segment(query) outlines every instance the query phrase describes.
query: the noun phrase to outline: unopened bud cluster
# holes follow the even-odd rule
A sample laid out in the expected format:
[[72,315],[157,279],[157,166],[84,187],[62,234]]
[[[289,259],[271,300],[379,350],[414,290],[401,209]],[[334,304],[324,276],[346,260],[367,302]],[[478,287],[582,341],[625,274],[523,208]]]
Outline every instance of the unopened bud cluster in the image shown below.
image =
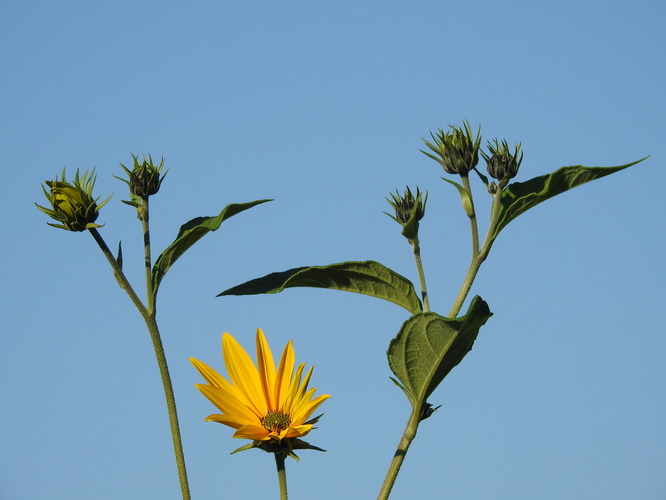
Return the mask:
[[130,179],[120,179],[129,184],[130,193],[143,199],[158,192],[162,182],[166,174],[161,175],[164,163],[164,159],[162,158],[159,165],[154,165],[151,157],[146,158],[140,163],[137,157],[133,155],[134,165],[131,171],[121,163],[120,165],[128,175]]
[[47,223],[51,226],[67,230],[80,232],[88,229],[102,227],[94,222],[98,217],[100,208],[109,200],[110,196],[98,205],[96,201],[100,198],[93,198],[92,192],[96,178],[93,168],[90,173],[87,169],[81,177],[77,168],[73,183],[66,181],[65,169],[64,168],[60,180],[44,181],[49,188],[48,192],[42,185],[43,191],[52,208],[47,208],[36,204],[41,211],[60,223],[60,224]]
[[[486,162],[488,174],[499,182],[488,182],[487,178],[477,171],[491,195],[495,195],[498,191],[502,191],[517,174],[523,158],[523,154],[520,143],[517,143],[512,151],[506,140],[499,141],[495,139],[487,144],[488,152],[480,151],[479,145],[481,141],[480,126],[475,135],[472,131],[469,122],[465,120],[462,127],[450,126],[450,132],[445,132],[439,129],[437,133],[430,133],[433,142],[423,139],[430,151],[421,151],[439,163],[447,173],[459,175],[465,177],[472,169],[476,170],[480,152]],[[463,195],[463,205],[467,201]],[[466,210],[469,216],[470,211]]]

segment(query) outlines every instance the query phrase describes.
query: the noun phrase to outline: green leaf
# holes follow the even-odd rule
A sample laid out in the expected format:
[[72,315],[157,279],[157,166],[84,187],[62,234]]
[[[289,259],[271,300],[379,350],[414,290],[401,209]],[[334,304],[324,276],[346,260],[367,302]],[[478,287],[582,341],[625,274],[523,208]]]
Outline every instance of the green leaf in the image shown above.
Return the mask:
[[179,258],[193,245],[200,239],[209,232],[217,230],[223,221],[239,213],[255,206],[273,200],[267,199],[238,204],[234,203],[227,206],[221,211],[219,215],[211,217],[197,217],[182,225],[175,240],[162,253],[158,258],[153,266],[152,273],[153,295],[156,294],[162,280],[169,269],[175,262]]
[[441,179],[456,187],[460,195],[463,208],[467,216],[471,218],[474,217],[473,205],[469,194],[464,187],[452,180],[442,177]]
[[502,229],[514,219],[531,208],[548,199],[587,182],[598,179],[636,164],[646,159],[646,157],[637,161],[620,166],[610,167],[595,167],[573,166],[563,167],[553,173],[536,177],[525,182],[517,182],[509,184],[503,191],[501,195],[501,204],[498,215],[498,221],[492,236],[493,241]]
[[324,288],[358,293],[371,296],[392,302],[406,309],[412,314],[419,314],[422,310],[421,303],[410,281],[392,270],[374,261],[364,261],[362,262],[346,262],[324,266],[299,267],[282,272],[273,273],[250,281],[221,292],[218,296],[235,295],[248,295],[280,292],[287,288],[296,287],[305,287]]
[[418,197],[416,202],[415,202],[410,214],[408,221],[404,225],[401,234],[410,242],[414,241],[418,238],[419,222],[417,215],[418,210],[419,206],[418,205],[421,200]]
[[446,318],[435,313],[429,312],[413,316],[403,324],[398,334],[390,343],[387,354],[390,368],[400,382],[401,387],[415,408],[421,409],[430,395],[446,376],[464,357],[471,349],[481,327],[492,315],[486,302],[476,295],[472,301],[466,315],[455,319]]

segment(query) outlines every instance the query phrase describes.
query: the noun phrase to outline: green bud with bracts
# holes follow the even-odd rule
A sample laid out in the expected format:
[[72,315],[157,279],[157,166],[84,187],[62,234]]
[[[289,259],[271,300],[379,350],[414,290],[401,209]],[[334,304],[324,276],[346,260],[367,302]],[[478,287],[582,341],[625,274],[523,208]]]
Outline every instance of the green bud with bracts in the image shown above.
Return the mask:
[[132,170],[130,170],[120,162],[120,165],[128,175],[128,179],[117,178],[128,184],[131,194],[142,199],[157,193],[166,174],[161,175],[164,163],[164,158],[162,158],[159,165],[154,164],[151,155],[147,160],[144,156],[143,162],[139,162],[137,157],[132,155],[134,163]]
[[408,186],[401,197],[397,189],[395,194],[390,193],[391,199],[387,200],[395,212],[395,216],[385,212],[390,217],[401,225],[403,229],[402,233],[409,241],[416,240],[418,236],[419,222],[424,217],[427,198],[427,192],[423,195],[417,186],[416,194],[412,193]]
[[492,143],[488,143],[489,154],[482,152],[483,157],[486,161],[489,175],[499,181],[502,188],[507,184],[509,179],[515,177],[517,173],[523,158],[523,153],[521,150],[521,144],[517,143],[512,154],[506,140],[499,142],[496,138]]
[[50,203],[51,209],[35,204],[41,211],[60,223],[60,224],[47,223],[51,226],[67,230],[80,232],[88,229],[102,227],[95,223],[102,206],[107,203],[111,195],[98,205],[96,201],[100,198],[93,198],[92,192],[96,178],[94,167],[90,173],[87,169],[81,177],[78,168],[76,172],[73,183],[67,182],[64,168],[60,180],[45,181],[49,191],[42,185],[43,192]]
[[433,142],[423,139],[425,144],[434,154],[421,150],[425,154],[439,163],[447,173],[465,176],[478,164],[479,156],[479,150],[481,139],[479,126],[476,138],[469,123],[466,119],[461,128],[450,125],[451,132],[444,132],[440,128],[436,134],[431,133]]

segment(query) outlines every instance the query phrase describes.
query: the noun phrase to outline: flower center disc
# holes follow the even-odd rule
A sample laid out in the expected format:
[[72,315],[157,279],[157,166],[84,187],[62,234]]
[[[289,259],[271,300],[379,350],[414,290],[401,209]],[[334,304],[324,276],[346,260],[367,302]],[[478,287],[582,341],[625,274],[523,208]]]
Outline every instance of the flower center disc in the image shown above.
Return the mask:
[[261,423],[263,427],[269,431],[274,432],[280,432],[289,427],[291,420],[290,416],[280,412],[273,412],[269,411],[266,416],[261,419]]

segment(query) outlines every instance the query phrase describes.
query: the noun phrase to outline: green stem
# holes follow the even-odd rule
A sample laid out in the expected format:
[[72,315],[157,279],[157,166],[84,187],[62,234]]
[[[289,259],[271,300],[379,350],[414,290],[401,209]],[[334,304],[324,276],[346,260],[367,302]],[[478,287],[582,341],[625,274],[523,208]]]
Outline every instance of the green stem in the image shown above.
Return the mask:
[[414,240],[409,240],[412,247],[417,270],[421,291],[423,303],[423,308],[424,312],[430,312],[429,299],[423,266],[420,254],[420,246],[419,241],[417,236]]
[[148,313],[154,317],[156,313],[155,306],[156,301],[153,295],[152,274],[152,266],[149,221],[149,198],[147,196],[142,198],[142,204],[137,208],[139,218],[142,224],[144,243],[144,260]]
[[388,499],[409,447],[416,436],[420,419],[420,412],[413,410],[408,421],[405,429],[388,470],[383,484],[377,498],[379,500],[384,500]]
[[119,284],[120,287],[125,290],[132,302],[145,319],[146,308],[139,298],[126,278],[119,263],[113,255],[96,228],[91,228],[89,231],[101,249],[113,269],[114,275]]
[[286,476],[285,461],[286,455],[279,452],[274,452],[276,464],[280,494],[280,500],[288,500],[287,485]]
[[190,500],[190,496],[181,438],[176,410],[175,398],[164,351],[155,316],[154,301],[149,294],[148,300],[153,306],[151,311],[142,303],[124,274],[120,265],[97,230],[93,227],[90,232],[112,267],[115,276],[119,284],[125,291],[144,319],[152,340],[164,389],[174,448],[182,495],[183,500]]
[[158,327],[154,315],[146,320],[155,352],[164,389],[175,455],[183,500],[190,500],[190,493],[180,431],[176,407],[176,403],[166,358]]
[[471,262],[458,295],[448,315],[449,318],[455,318],[459,312],[469,292],[481,265],[486,259],[494,241],[493,234],[497,224],[497,220],[501,203],[501,190],[498,190],[493,197],[493,201],[489,226],[482,246],[478,253],[474,253],[472,257]]

